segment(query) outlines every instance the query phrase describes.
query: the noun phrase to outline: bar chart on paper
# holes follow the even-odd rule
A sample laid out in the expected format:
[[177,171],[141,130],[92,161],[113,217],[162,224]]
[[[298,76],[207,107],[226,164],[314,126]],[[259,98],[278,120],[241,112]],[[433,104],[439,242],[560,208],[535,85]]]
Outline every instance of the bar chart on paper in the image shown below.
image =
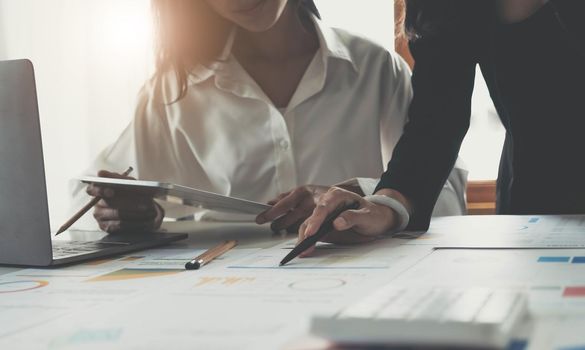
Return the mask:
[[397,279],[396,283],[400,284],[415,285],[423,283],[438,286],[474,286],[493,287],[523,289],[529,292],[531,310],[539,313],[554,314],[562,312],[571,314],[585,311],[585,251],[573,249],[497,250],[459,249],[445,249],[436,251]]

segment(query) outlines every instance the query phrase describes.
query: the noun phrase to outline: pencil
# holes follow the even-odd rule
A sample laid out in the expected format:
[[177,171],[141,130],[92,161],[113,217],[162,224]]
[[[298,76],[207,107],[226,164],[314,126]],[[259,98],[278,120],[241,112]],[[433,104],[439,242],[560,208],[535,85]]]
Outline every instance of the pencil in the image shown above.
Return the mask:
[[[90,201],[59,228],[58,232],[54,235],[56,236],[62,233],[68,229],[88,211],[94,207],[102,198],[97,196]],[[121,176],[127,176],[133,171],[133,167],[129,167]]]
[[198,256],[186,264],[185,267],[188,270],[195,270],[200,268],[233,248],[237,245],[237,241],[233,240],[223,242],[217,246],[208,250],[202,254]]
[[306,238],[301,242],[288,254],[283,258],[279,265],[283,266],[317,243],[321,239],[327,234],[334,230],[333,222],[339,215],[345,211],[359,208],[359,203],[352,204],[352,205],[340,208],[336,210],[328,216],[322,224],[319,230],[313,235]]

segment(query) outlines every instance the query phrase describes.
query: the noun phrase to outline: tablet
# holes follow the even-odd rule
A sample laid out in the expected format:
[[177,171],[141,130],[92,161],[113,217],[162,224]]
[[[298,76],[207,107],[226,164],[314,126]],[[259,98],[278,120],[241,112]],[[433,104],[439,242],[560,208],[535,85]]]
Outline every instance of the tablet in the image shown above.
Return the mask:
[[80,181],[87,184],[94,184],[123,189],[122,190],[152,195],[156,199],[168,200],[168,197],[173,197],[181,200],[184,205],[224,212],[250,214],[258,215],[271,207],[271,206],[261,203],[233,197],[226,196],[210,192],[195,189],[170,183],[164,183],[153,181],[132,180],[98,177],[81,177]]

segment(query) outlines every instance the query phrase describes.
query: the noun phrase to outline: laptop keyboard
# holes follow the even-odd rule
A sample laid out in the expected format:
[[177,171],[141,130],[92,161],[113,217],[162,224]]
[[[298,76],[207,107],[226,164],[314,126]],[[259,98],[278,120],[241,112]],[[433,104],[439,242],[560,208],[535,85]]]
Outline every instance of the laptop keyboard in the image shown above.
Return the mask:
[[86,241],[53,241],[53,258],[55,259],[73,256],[88,254],[94,252],[103,250],[109,248],[124,246],[128,245],[128,243],[106,243]]

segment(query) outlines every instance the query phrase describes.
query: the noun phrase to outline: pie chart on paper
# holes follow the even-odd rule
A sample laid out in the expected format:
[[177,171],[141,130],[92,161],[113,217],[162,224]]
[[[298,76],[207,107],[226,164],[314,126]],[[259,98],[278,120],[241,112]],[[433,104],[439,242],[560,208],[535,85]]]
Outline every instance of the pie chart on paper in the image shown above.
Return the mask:
[[23,292],[36,289],[42,288],[48,285],[50,282],[39,280],[24,280],[20,281],[14,281],[0,282],[0,294]]

